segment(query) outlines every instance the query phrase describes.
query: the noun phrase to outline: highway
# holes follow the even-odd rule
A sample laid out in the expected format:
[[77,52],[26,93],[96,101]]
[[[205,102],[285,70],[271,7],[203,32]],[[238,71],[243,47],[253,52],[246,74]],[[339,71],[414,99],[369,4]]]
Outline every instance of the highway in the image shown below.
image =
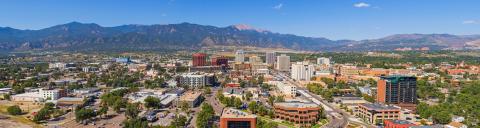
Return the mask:
[[342,128],[346,127],[349,123],[354,123],[366,128],[368,127],[372,127],[372,126],[358,120],[342,110],[331,105],[325,100],[318,95],[314,94],[310,92],[304,87],[286,75],[281,73],[275,72],[274,71],[274,75],[281,77],[284,81],[296,86],[297,88],[297,92],[306,97],[313,102],[323,107],[330,122],[325,125],[321,127],[324,128]]

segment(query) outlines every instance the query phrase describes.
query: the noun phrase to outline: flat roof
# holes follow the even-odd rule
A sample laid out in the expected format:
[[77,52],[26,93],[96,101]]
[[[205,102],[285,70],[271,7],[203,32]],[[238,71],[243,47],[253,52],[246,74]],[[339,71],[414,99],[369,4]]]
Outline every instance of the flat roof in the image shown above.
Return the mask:
[[256,115],[250,114],[237,109],[231,108],[225,108],[223,111],[221,118],[256,118]]
[[405,120],[388,120],[394,123],[395,124],[414,124],[410,122]]
[[57,100],[58,101],[83,101],[83,98],[71,97],[63,97]]
[[343,100],[363,100],[363,98],[359,97],[333,97],[334,99]]
[[370,110],[382,111],[391,110],[396,110],[400,111],[400,108],[393,106],[389,105],[385,105],[376,103],[362,103],[364,104],[360,104],[360,106],[363,106]]
[[426,126],[411,126],[408,128],[444,128],[444,126],[442,125],[435,124],[437,125],[432,125],[428,126],[424,125]]
[[302,102],[295,101],[291,102],[281,102],[273,104],[276,105],[286,107],[304,108],[311,108],[320,107],[316,104],[311,102],[305,103],[307,102]]
[[180,100],[185,101],[193,101],[199,97],[202,93],[200,92],[185,92],[187,93],[183,93],[185,94],[181,96]]

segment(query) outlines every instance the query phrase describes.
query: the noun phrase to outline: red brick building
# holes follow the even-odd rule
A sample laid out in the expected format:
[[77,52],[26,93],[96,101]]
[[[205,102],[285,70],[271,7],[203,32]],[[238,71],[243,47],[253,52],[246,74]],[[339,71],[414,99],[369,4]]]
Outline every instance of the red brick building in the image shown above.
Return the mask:
[[207,55],[204,53],[196,53],[192,55],[192,58],[193,66],[205,66],[207,64],[206,59]]
[[274,104],[275,113],[275,117],[284,120],[291,122],[298,126],[310,127],[311,125],[316,123],[319,119],[319,115],[321,111],[321,108],[317,105],[313,103],[292,102],[282,102],[278,103]]

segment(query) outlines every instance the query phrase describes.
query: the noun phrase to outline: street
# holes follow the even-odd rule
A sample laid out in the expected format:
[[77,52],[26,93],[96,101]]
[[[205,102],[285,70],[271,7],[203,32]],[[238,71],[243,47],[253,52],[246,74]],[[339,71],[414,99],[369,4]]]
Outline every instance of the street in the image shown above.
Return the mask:
[[325,100],[318,95],[314,94],[310,92],[298,82],[296,82],[289,77],[284,74],[276,72],[274,72],[274,75],[281,77],[285,81],[297,87],[297,92],[298,92],[311,100],[315,103],[322,106],[327,114],[327,118],[329,119],[329,123],[328,123],[321,127],[328,128],[342,128],[346,127],[349,123],[354,123],[362,126],[363,127],[371,127],[371,126],[362,122],[358,120],[342,110],[335,107],[331,105]]

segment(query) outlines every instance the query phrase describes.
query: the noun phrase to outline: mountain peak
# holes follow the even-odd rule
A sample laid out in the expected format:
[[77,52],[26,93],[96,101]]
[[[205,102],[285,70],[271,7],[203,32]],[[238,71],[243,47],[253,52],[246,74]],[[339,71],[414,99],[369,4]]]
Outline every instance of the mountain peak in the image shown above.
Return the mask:
[[87,26],[98,27],[102,27],[100,25],[93,23],[83,23],[75,21],[72,21],[74,22],[70,22],[62,25],[60,26]]
[[266,30],[259,29],[246,24],[238,24],[236,25],[232,25],[231,27],[241,31],[247,30],[251,30],[259,32],[265,32]]

